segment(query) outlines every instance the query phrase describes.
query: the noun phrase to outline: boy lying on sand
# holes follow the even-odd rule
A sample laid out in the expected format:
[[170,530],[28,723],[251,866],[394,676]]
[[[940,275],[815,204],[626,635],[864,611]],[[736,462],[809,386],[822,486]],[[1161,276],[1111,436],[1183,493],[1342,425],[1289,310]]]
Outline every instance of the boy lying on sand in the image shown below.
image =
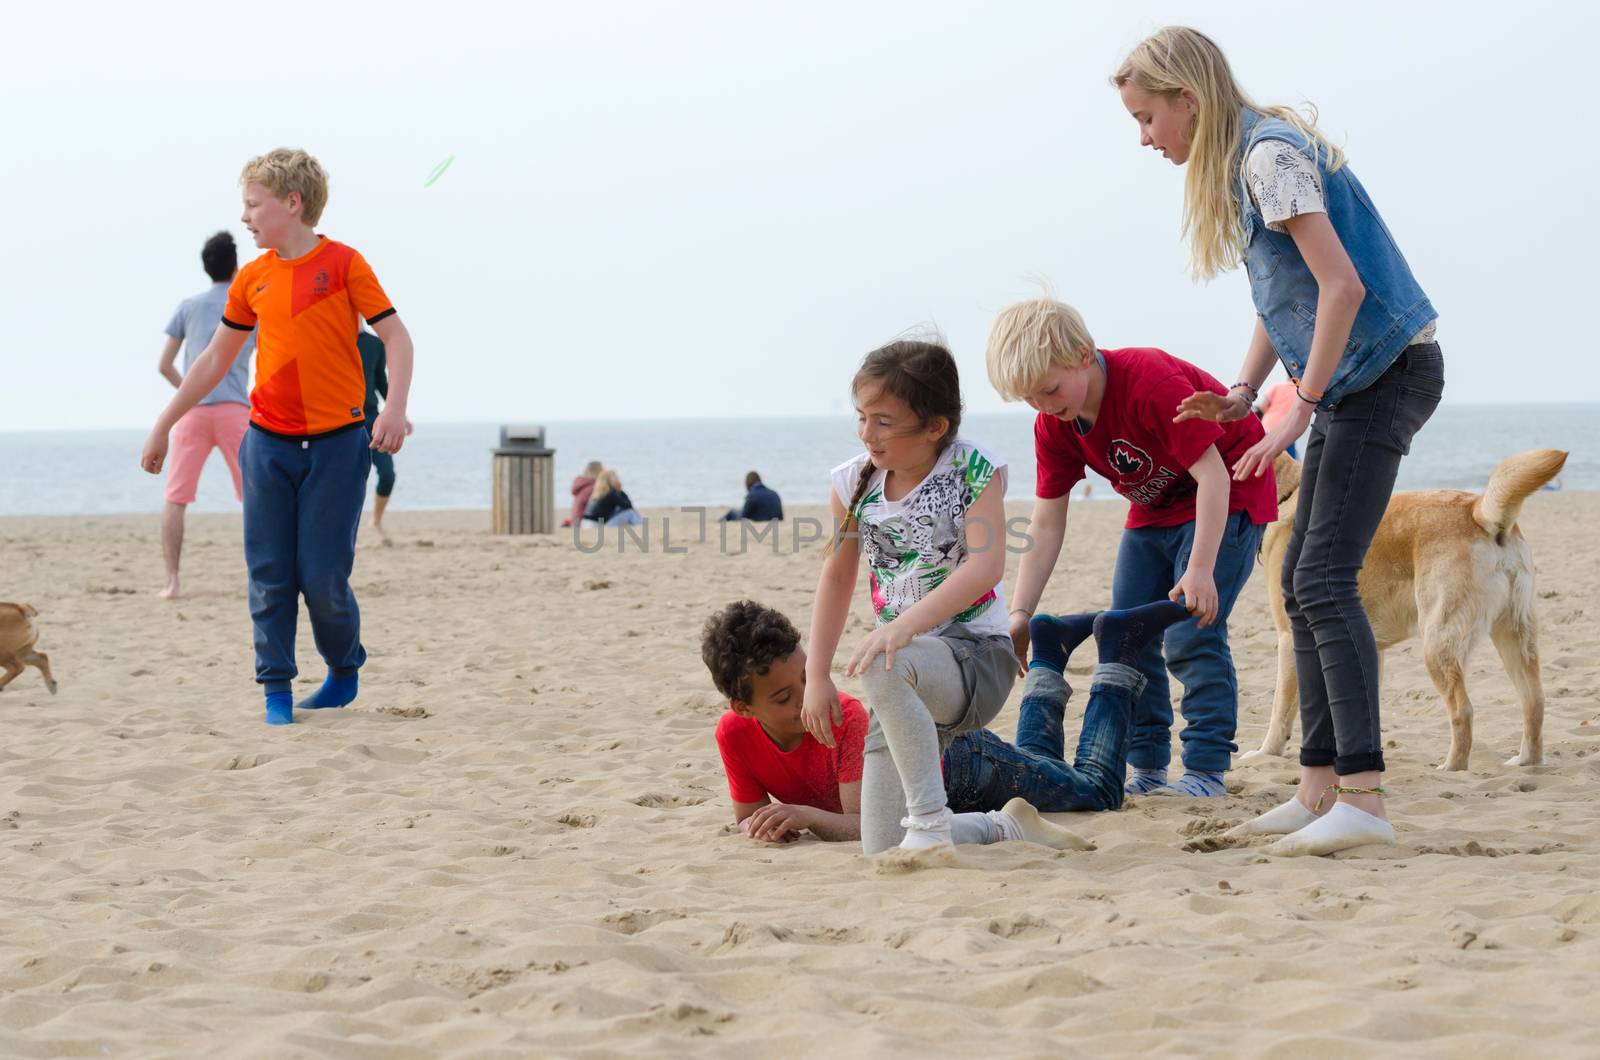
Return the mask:
[[[1037,807],[1050,811],[1114,809],[1121,805],[1128,725],[1143,678],[1128,662],[1165,627],[1189,615],[1182,604],[1163,602],[1128,611],[1064,617],[1039,616],[1034,623],[1034,649],[1015,746],[986,730],[959,735],[942,759],[952,811],[964,819],[959,834],[968,842],[1030,841],[1059,849],[1088,849],[1088,842],[1039,816]],[[703,630],[702,657],[729,706],[715,730],[738,825],[752,840],[787,843],[805,830],[828,842],[860,839],[860,785],[868,713],[859,701],[840,691],[840,718],[833,724],[834,747],[828,748],[807,733],[800,721],[806,659],[797,630],[782,614],[751,601],[739,601],[710,617]],[[1070,652],[1093,632],[1101,652],[1075,763],[1064,762],[1064,712],[1071,690],[1063,677]]]

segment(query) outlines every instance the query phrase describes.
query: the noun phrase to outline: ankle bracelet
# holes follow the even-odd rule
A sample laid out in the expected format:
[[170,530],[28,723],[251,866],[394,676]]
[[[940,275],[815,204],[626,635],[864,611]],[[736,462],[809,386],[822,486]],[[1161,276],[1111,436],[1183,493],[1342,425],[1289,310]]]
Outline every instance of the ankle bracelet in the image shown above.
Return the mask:
[[1329,784],[1322,790],[1317,801],[1312,809],[1313,814],[1320,812],[1327,793],[1331,790],[1337,795],[1342,794],[1368,794],[1380,796],[1386,796],[1386,790],[1381,786],[1369,788],[1346,787],[1335,784]]

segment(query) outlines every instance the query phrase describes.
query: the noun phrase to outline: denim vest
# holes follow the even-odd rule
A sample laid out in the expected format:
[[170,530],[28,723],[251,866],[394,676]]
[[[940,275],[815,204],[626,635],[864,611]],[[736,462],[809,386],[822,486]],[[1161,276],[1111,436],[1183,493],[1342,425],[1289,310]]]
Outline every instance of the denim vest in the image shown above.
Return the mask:
[[1265,330],[1291,379],[1301,378],[1311,353],[1319,291],[1317,282],[1290,236],[1270,230],[1249,194],[1243,175],[1249,152],[1262,138],[1286,141],[1315,163],[1321,182],[1327,215],[1365,288],[1365,295],[1319,408],[1334,408],[1341,398],[1366,388],[1390,366],[1414,336],[1437,315],[1362,185],[1346,165],[1330,174],[1324,152],[1313,151],[1305,138],[1281,120],[1244,108],[1236,184],[1246,242],[1245,260],[1253,299]]

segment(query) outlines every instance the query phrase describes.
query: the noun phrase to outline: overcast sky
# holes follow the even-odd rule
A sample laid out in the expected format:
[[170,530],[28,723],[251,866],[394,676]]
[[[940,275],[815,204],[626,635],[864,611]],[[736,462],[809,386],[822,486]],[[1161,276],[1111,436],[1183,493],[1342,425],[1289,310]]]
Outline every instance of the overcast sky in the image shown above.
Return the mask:
[[[1263,102],[1316,102],[1440,312],[1450,402],[1600,400],[1595,331],[1596,14],[1581,4],[989,3],[762,2],[498,4],[429,3],[30,5],[9,8],[0,66],[6,133],[0,168],[9,250],[0,260],[0,430],[146,426],[172,393],[155,371],[164,326],[179,299],[206,286],[197,251],[212,230],[233,230],[246,260],[255,252],[239,220],[238,172],[245,159],[281,144],[308,148],[331,173],[331,199],[319,230],[364,252],[414,335],[419,358],[411,415],[420,422],[822,413],[845,410],[848,378],[866,350],[915,324],[942,327],[961,362],[970,409],[1001,409],[983,374],[983,340],[994,311],[1044,277],[1081,310],[1101,346],[1159,345],[1232,382],[1252,326],[1251,300],[1237,272],[1204,286],[1188,278],[1179,232],[1183,173],[1146,148],[1105,77],[1144,34],[1171,20],[1194,24],[1221,42],[1246,89]],[[452,154],[455,164],[429,189],[427,174]]]

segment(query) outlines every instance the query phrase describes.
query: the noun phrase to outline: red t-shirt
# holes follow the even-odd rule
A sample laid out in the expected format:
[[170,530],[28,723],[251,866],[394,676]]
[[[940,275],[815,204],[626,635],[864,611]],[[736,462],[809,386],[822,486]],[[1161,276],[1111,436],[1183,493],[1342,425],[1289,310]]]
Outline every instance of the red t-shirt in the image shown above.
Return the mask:
[[[1197,483],[1187,470],[1214,444],[1230,472],[1240,457],[1265,434],[1254,414],[1224,425],[1199,418],[1173,423],[1180,402],[1200,389],[1225,395],[1226,389],[1203,369],[1156,349],[1131,348],[1099,351],[1104,360],[1106,388],[1095,422],[1086,433],[1076,425],[1042,413],[1035,419],[1037,497],[1051,499],[1066,496],[1085,475],[1086,466],[1108,479],[1116,491],[1130,500],[1127,528],[1179,526],[1194,520]],[[1230,480],[1229,512],[1247,511],[1254,523],[1271,523],[1277,516],[1276,484],[1270,469],[1259,477],[1242,482]]]
[[730,710],[720,718],[715,736],[734,803],[759,803],[766,795],[781,803],[815,807],[835,813],[842,813],[839,785],[861,781],[863,749],[868,723],[867,713],[859,701],[841,692],[839,696],[843,722],[832,727],[836,747],[827,748],[808,733],[794,750],[786,752],[776,746],[754,718],[743,717]]

